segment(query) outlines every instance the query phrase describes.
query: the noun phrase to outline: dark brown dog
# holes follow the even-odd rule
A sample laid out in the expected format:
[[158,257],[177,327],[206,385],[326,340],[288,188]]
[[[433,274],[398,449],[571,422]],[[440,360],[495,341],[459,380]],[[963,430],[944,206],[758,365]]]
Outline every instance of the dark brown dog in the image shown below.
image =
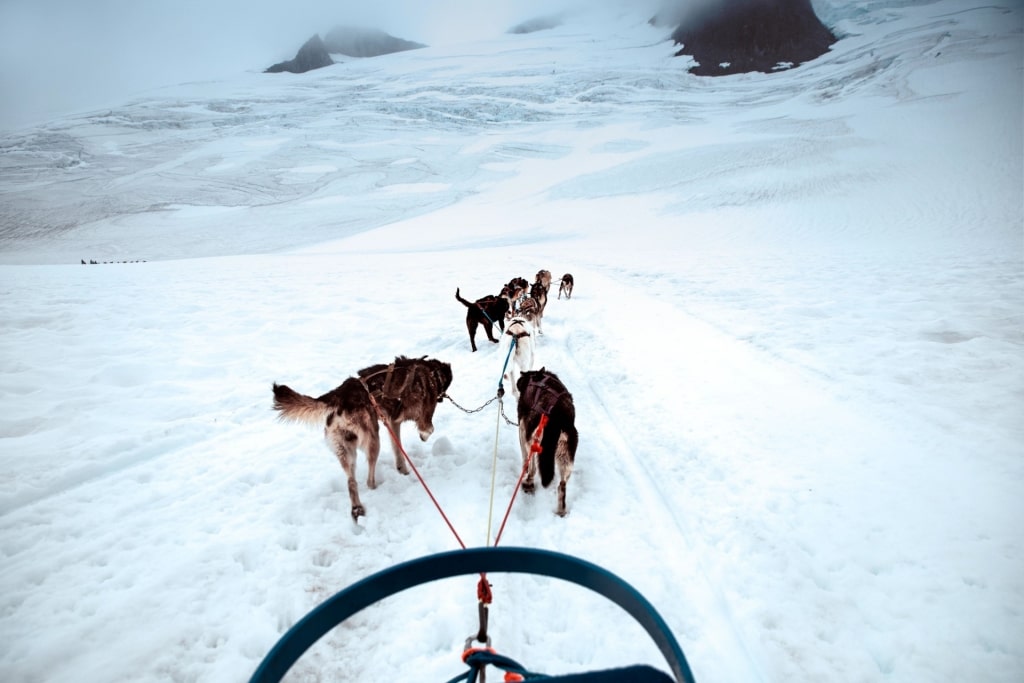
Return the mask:
[[563,292],[566,296],[566,299],[570,299],[571,297],[574,286],[574,279],[572,275],[566,272],[561,279],[558,298],[561,299]]
[[504,318],[509,308],[509,300],[503,295],[490,295],[472,302],[462,298],[458,287],[455,294],[456,299],[467,307],[466,323],[471,345],[472,351],[477,351],[475,337],[478,326],[482,325],[490,342],[499,343],[493,333],[493,325],[497,324],[501,332],[504,332]]
[[[524,465],[527,470],[521,489],[527,494],[535,491],[534,477],[539,463],[542,486],[547,488],[553,480],[557,463],[559,477],[557,514],[562,517],[567,513],[566,500],[566,486],[572,472],[578,443],[578,434],[575,425],[575,411],[572,396],[554,373],[542,368],[540,370],[523,372],[517,382],[519,395],[518,404],[519,437]],[[544,414],[547,418],[540,443],[540,451],[530,458],[534,434]]]
[[359,371],[358,377],[346,379],[339,387],[317,398],[301,394],[284,385],[273,384],[274,408],[282,419],[324,425],[325,438],[347,475],[352,517],[355,521],[366,512],[360,500],[355,473],[357,448],[366,452],[368,463],[367,487],[376,489],[375,472],[380,446],[378,418],[386,420],[390,430],[398,471],[408,474],[400,438],[400,424],[407,420],[415,421],[423,442],[433,433],[432,419],[437,404],[441,401],[453,378],[450,364],[432,359],[410,359],[400,356],[393,363],[372,366]]

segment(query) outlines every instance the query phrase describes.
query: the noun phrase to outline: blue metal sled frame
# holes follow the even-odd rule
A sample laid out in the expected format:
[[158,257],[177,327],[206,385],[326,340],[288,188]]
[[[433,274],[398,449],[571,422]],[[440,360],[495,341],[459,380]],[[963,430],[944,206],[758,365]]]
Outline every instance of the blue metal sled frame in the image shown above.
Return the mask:
[[385,598],[412,587],[455,576],[492,572],[523,573],[561,579],[593,590],[626,610],[647,632],[665,658],[677,683],[695,683],[683,652],[663,619],[649,602],[627,582],[601,567],[568,555],[545,550],[511,547],[507,548],[487,547],[445,552],[402,563],[376,573],[339,592],[315,608],[288,630],[269,652],[252,677],[249,683],[277,683],[306,650],[334,627],[365,608]]

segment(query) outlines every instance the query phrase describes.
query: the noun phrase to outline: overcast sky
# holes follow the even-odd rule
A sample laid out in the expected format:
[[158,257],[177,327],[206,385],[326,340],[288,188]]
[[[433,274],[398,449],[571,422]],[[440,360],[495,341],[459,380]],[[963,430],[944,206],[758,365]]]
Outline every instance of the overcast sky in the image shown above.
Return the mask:
[[278,61],[291,58],[306,39],[340,24],[374,26],[398,37],[434,45],[465,39],[465,35],[494,35],[527,18],[552,13],[558,7],[572,3],[553,0],[275,0],[0,0],[0,130],[38,123],[68,112],[109,107],[147,89],[191,81],[219,78],[246,71],[260,70]]

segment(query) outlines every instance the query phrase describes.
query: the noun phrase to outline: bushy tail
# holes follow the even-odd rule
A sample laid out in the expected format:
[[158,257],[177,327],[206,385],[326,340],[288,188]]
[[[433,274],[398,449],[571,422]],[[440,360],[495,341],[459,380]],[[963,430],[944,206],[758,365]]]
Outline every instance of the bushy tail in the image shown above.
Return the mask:
[[554,425],[549,423],[546,427],[542,436],[541,443],[541,451],[538,455],[539,459],[538,466],[542,486],[546,488],[550,485],[554,478],[555,472],[556,452],[559,446],[559,442],[561,434],[559,430]]
[[460,295],[460,290],[458,287],[455,294],[455,298],[462,303],[467,307],[471,307],[476,305],[476,304],[465,299]]
[[296,392],[287,386],[274,383],[273,387],[274,399],[273,408],[279,412],[279,418],[281,419],[312,424],[323,424],[328,413],[332,410],[330,406],[311,397]]

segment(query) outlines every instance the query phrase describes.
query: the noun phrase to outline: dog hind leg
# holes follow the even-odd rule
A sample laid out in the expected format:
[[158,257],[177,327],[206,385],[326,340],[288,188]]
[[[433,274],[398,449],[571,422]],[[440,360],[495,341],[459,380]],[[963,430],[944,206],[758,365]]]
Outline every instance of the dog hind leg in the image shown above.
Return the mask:
[[375,422],[372,429],[368,434],[363,445],[363,449],[367,453],[368,467],[367,486],[371,489],[376,489],[375,470],[379,455],[380,447],[379,431]]
[[513,366],[508,369],[503,375],[503,386],[509,386],[512,396],[518,402],[519,394],[517,383],[518,381],[518,374]]
[[336,455],[347,477],[347,485],[351,506],[351,513],[353,520],[357,521],[359,517],[365,515],[365,509],[361,502],[358,491],[358,484],[356,478],[356,460],[358,437],[352,430],[339,427],[331,431],[331,442]]
[[560,436],[556,452],[556,459],[560,480],[558,488],[558,501],[557,514],[563,517],[567,514],[566,497],[567,483],[573,471],[575,445],[566,433],[563,432]]
[[494,337],[493,330],[493,325],[490,323],[480,323],[482,324],[487,335],[488,340],[494,343],[499,343],[499,340]]
[[523,466],[527,469],[521,486],[523,493],[532,494],[535,490],[536,458],[530,458],[530,451],[532,444],[532,439],[527,433],[525,423],[521,421],[519,431],[520,444],[523,460]]

